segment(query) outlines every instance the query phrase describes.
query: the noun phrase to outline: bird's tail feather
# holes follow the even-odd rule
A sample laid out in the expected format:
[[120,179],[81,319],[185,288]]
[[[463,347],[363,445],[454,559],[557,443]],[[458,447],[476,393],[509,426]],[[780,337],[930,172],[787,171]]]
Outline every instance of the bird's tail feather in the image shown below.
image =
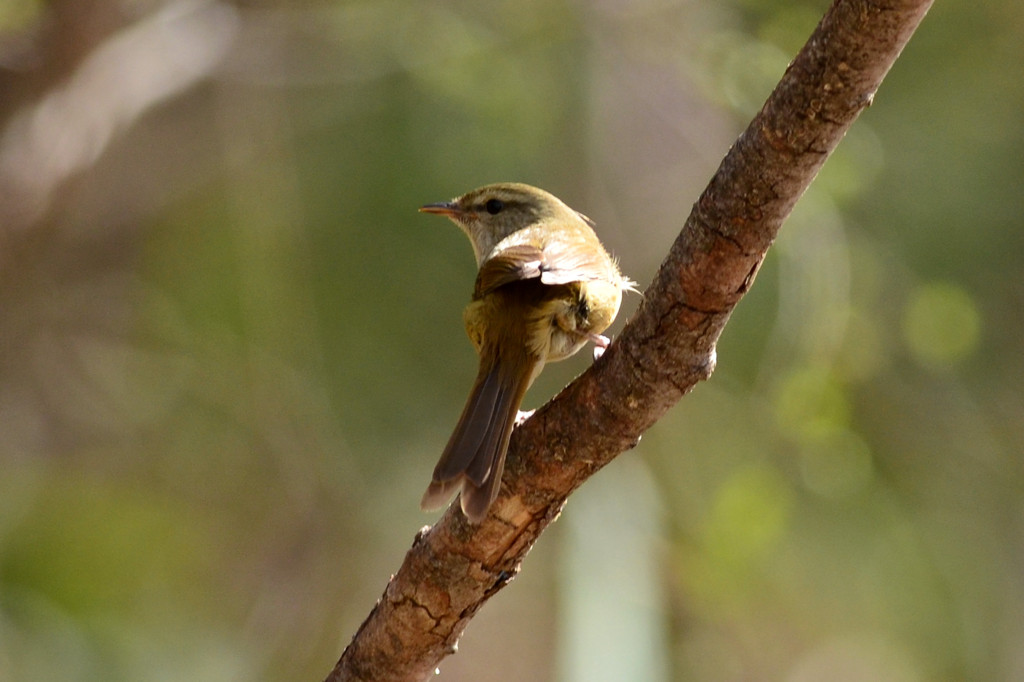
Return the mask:
[[422,499],[421,506],[425,509],[434,509],[446,503],[453,492],[461,487],[461,506],[468,519],[475,523],[481,521],[497,495],[511,432],[522,400],[534,374],[538,361],[524,352],[517,357],[499,356],[495,349],[486,349],[482,354],[479,372],[459,421],[434,471],[432,481]]

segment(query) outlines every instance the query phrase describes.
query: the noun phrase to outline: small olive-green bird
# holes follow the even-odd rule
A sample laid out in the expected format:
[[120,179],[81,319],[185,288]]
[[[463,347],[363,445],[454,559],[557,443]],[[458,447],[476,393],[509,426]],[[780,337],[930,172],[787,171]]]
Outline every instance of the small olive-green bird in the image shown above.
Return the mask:
[[430,510],[444,505],[456,490],[461,490],[461,508],[471,523],[482,521],[498,492],[509,440],[524,394],[547,362],[566,359],[589,342],[596,343],[595,355],[609,343],[601,334],[613,321],[619,309],[623,290],[634,288],[596,237],[590,220],[547,192],[525,184],[502,183],[483,186],[451,201],[424,205],[420,211],[447,216],[470,238],[479,269],[472,298],[464,313],[465,328],[481,359],[478,374],[460,419],[436,467],[420,506]]

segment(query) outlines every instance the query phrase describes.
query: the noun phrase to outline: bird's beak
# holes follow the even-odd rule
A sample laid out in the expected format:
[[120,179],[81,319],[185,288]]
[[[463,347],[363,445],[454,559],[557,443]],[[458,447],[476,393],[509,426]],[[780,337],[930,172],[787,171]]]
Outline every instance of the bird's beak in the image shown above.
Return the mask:
[[452,217],[458,216],[462,212],[457,204],[453,202],[439,202],[422,206],[418,211],[422,212]]

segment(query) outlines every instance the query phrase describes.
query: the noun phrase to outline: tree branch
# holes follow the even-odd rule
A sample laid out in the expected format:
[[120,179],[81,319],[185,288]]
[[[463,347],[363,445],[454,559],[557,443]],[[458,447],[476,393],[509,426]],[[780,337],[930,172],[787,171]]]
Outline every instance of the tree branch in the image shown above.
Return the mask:
[[734,145],[695,205],[635,316],[601,359],[513,433],[500,495],[483,524],[470,526],[454,504],[437,524],[418,533],[400,569],[339,660],[327,681],[419,681],[430,676],[441,659],[454,652],[461,633],[479,608],[516,575],[522,560],[545,527],[557,517],[568,495],[596,471],[639,441],[640,435],[714,369],[716,342],[734,307],[749,288],[783,221],[860,112],[870,104],[877,88],[931,5],[931,0],[836,0],[754,120]]

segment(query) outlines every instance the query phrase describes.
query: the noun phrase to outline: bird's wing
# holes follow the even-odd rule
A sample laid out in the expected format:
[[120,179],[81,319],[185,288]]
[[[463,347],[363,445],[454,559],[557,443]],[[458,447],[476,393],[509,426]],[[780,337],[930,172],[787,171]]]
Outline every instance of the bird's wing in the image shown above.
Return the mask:
[[550,243],[543,248],[527,244],[512,245],[503,249],[483,263],[478,273],[475,290],[475,298],[479,298],[499,287],[517,281],[539,278],[543,284],[552,286],[599,279],[607,279],[609,275],[607,256],[603,251],[595,251],[591,243],[565,240]]
[[543,284],[554,285],[596,280],[609,280],[612,269],[609,257],[596,240],[573,240],[556,240],[546,245],[543,254],[540,277]]
[[480,298],[501,286],[514,282],[541,277],[543,272],[544,253],[540,248],[527,244],[511,245],[497,253],[482,264],[477,275],[474,298]]

